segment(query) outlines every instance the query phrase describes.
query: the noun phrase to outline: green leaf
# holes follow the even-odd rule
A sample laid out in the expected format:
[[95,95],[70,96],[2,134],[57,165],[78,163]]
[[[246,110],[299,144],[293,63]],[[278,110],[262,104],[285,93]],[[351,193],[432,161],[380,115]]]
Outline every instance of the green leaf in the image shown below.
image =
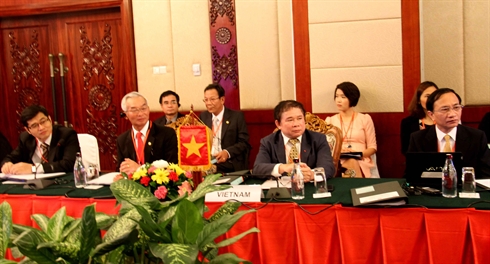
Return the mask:
[[76,244],[63,242],[49,241],[50,242],[40,243],[37,247],[37,249],[50,249],[57,257],[61,257],[74,260],[77,259],[77,254],[80,250],[80,244],[78,243]]
[[197,236],[202,230],[204,225],[202,217],[197,207],[191,202],[187,200],[182,200],[178,205],[173,219],[172,226],[172,238],[173,242],[187,244],[192,244],[196,243]]
[[257,233],[261,231],[258,228],[254,227],[240,234],[230,238],[223,240],[216,244],[216,247],[222,247],[230,245],[236,242],[242,238],[246,235],[252,233]]
[[132,204],[137,204],[142,206],[146,206],[152,209],[160,207],[160,202],[148,189],[144,187],[140,184],[130,180],[123,179],[115,182],[111,184],[110,188],[112,192],[118,201],[126,201]]
[[17,264],[17,262],[10,260],[4,259],[0,259],[0,264]]
[[124,254],[122,253],[124,249],[124,246],[119,246],[119,247],[111,251],[106,255],[105,264],[117,264],[122,263],[122,259],[124,256]]
[[241,205],[243,203],[239,202],[232,201],[228,201],[220,207],[208,220],[211,222],[216,220],[223,216],[224,215],[231,215],[235,213]]
[[244,215],[248,213],[255,212],[255,210],[249,210],[245,211],[241,211],[233,215],[225,215],[218,219],[204,226],[203,230],[199,234],[197,241],[200,249],[209,243],[213,241],[219,236],[225,233]]
[[195,263],[197,257],[199,252],[196,245],[174,244],[164,244],[150,243],[149,246],[151,253],[157,257],[163,260],[163,263],[168,264],[178,264],[191,263]]
[[48,227],[49,217],[43,214],[35,214],[31,215],[32,220],[33,219],[43,232],[47,233],[48,231]]
[[9,244],[10,240],[10,236],[12,232],[12,211],[11,207],[9,203],[4,201],[0,206],[1,229],[0,236],[0,257],[3,258],[5,257],[6,250]]
[[95,217],[95,205],[93,204],[89,206],[86,206],[83,212],[81,224],[80,250],[78,253],[78,258],[81,263],[85,262],[88,258],[90,252],[95,246],[95,240],[97,236],[100,236],[100,232],[97,228],[97,223]]
[[251,264],[251,262],[247,261],[236,256],[235,254],[231,253],[226,253],[221,255],[220,255],[215,258],[208,263],[211,264],[230,264],[249,263]]
[[172,206],[160,211],[158,217],[158,221],[159,223],[168,221],[169,220],[175,215],[176,207],[177,206]]
[[56,257],[49,250],[45,249],[37,249],[37,245],[46,242],[45,238],[41,235],[41,231],[37,230],[27,230],[18,236],[12,243],[17,246],[19,250],[22,254],[30,259],[39,263],[55,263]]
[[96,216],[97,228],[103,230],[107,229],[108,228],[115,222],[117,218],[114,216],[109,215],[104,213],[98,212],[96,212]]
[[229,185],[216,185],[212,184],[222,175],[220,174],[213,174],[215,175],[210,175],[206,176],[204,181],[200,184],[199,185],[197,189],[191,193],[188,199],[189,200],[193,202],[206,195],[206,193],[213,192],[213,191],[224,190],[232,187]]
[[138,238],[138,229],[134,229],[129,232],[126,232],[122,234],[114,239],[107,242],[100,243],[90,254],[90,256],[95,257],[100,256],[109,252],[128,242],[129,241],[137,240]]
[[168,233],[164,228],[160,228],[160,227],[153,219],[150,214],[145,208],[141,206],[135,205],[134,207],[142,217],[143,223],[139,224],[140,228],[151,238],[156,241],[165,243],[172,242]]
[[47,231],[47,235],[54,241],[61,241],[62,233],[66,223],[69,221],[66,217],[66,208],[63,206],[52,216],[48,222]]
[[[81,219],[77,219],[73,221],[72,221],[66,225],[65,224],[65,228],[63,230],[61,241],[72,241],[70,242],[78,241],[79,236],[81,231],[80,232],[80,227]],[[73,241],[74,236],[76,236],[74,240]],[[76,233],[76,235],[72,235],[75,233]]]

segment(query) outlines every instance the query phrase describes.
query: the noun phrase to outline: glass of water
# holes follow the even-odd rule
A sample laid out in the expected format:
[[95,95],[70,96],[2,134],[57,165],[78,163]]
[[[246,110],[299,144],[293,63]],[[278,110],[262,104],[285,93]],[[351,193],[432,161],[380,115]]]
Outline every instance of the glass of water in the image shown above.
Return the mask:
[[475,175],[474,168],[472,167],[463,167],[462,170],[462,191],[466,193],[474,193],[476,189]]
[[327,181],[324,169],[323,167],[318,167],[313,169],[314,175],[314,183],[316,191],[316,193],[326,193],[328,192],[327,185]]

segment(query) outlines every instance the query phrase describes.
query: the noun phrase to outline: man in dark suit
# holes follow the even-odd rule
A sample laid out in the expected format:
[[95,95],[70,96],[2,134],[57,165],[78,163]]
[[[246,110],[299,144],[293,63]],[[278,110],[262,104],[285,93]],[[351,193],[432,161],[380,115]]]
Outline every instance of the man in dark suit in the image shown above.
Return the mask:
[[320,133],[306,130],[305,126],[305,111],[303,105],[299,102],[292,100],[287,100],[279,103],[274,109],[275,123],[279,130],[261,139],[260,144],[260,148],[256,158],[253,170],[253,174],[279,176],[290,173],[293,169],[293,162],[286,153],[290,153],[292,148],[296,148],[301,164],[301,168],[305,181],[309,181],[313,180],[313,174],[312,169],[318,167],[323,167],[327,177],[333,177],[335,173],[335,169],[330,148],[326,140],[326,136]]
[[178,118],[186,116],[178,112],[180,105],[180,98],[178,94],[173,91],[169,90],[162,93],[160,97],[159,102],[164,113],[164,115],[153,122],[155,123],[164,126],[164,125],[174,123]]
[[429,128],[412,133],[408,150],[408,152],[461,152],[463,157],[463,167],[473,167],[477,178],[486,178],[490,177],[490,151],[487,146],[487,140],[485,134],[480,130],[465,126],[459,124],[462,112],[461,98],[454,90],[447,88],[443,88],[437,90],[431,94],[427,101],[426,107],[429,115],[436,125]]
[[230,172],[248,169],[248,157],[251,146],[249,144],[249,136],[243,113],[238,111],[234,111],[224,107],[225,99],[225,91],[221,85],[217,84],[209,84],[204,91],[204,102],[208,112],[202,112],[200,118],[213,132],[213,138],[212,155],[216,162],[217,172]]
[[127,118],[132,124],[132,128],[118,136],[117,141],[117,169],[121,172],[132,173],[138,169],[140,165],[162,159],[172,163],[178,164],[178,157],[177,136],[173,129],[155,124],[149,121],[150,110],[145,97],[137,92],[130,92],[124,96],[121,102],[121,106]]
[[0,161],[2,161],[12,150],[12,148],[6,137],[0,132]]
[[485,115],[482,119],[478,127],[481,130],[485,132],[488,142],[489,145],[490,143],[490,112],[489,112],[485,114]]
[[24,126],[25,131],[20,134],[18,146],[2,161],[1,168],[2,173],[11,174],[29,174],[34,172],[41,173],[66,172],[72,172],[76,157],[76,153],[81,151],[80,150],[77,134],[73,129],[51,124],[53,123],[45,107],[38,105],[33,105],[24,109],[21,114],[21,122]]

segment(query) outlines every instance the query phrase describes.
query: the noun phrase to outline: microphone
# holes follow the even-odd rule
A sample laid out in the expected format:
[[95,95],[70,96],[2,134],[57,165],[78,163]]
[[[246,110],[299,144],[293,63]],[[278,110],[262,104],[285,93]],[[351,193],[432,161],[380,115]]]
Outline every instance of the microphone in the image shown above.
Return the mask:
[[291,197],[291,193],[289,188],[285,187],[280,187],[279,182],[279,178],[283,176],[276,177],[271,175],[250,175],[253,176],[258,176],[257,178],[269,180],[275,180],[277,185],[277,187],[271,187],[267,193],[265,198],[282,199],[290,199]]
[[[48,186],[54,184],[54,180],[42,179],[37,179],[37,171],[40,165],[41,167],[42,163],[37,164],[37,165],[32,167],[32,172],[34,176],[34,179],[32,180],[27,180],[25,185],[23,187],[24,189],[39,190],[43,189]],[[59,145],[61,143],[61,139],[60,141]]]

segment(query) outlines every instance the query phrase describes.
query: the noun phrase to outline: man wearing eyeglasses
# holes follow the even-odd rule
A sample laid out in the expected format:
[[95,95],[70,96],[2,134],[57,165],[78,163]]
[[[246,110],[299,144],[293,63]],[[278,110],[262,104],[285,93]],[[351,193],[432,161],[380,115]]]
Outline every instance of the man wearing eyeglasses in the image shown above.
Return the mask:
[[50,173],[57,172],[72,172],[76,157],[76,153],[81,151],[80,150],[77,134],[73,129],[52,124],[52,121],[45,107],[38,105],[33,105],[24,109],[21,114],[21,122],[26,130],[20,134],[18,146],[1,162],[1,173],[10,174]]
[[178,163],[178,158],[177,137],[174,129],[159,125],[154,123],[149,120],[150,110],[145,97],[141,94],[137,92],[130,92],[123,97],[121,101],[121,107],[125,114],[127,119],[132,123],[132,128],[117,137],[117,170],[128,174],[132,173],[144,163],[152,163],[153,161],[162,159],[172,163]]
[[213,132],[213,140],[212,153],[213,159],[216,163],[217,171],[226,173],[248,169],[248,160],[250,148],[249,141],[249,136],[243,113],[238,111],[234,111],[224,107],[225,99],[225,90],[220,84],[210,84],[205,89],[203,102],[205,103],[207,110],[201,113],[200,118]]
[[179,118],[185,116],[178,111],[180,106],[180,98],[178,94],[171,90],[167,90],[161,94],[159,101],[161,108],[165,115],[155,120],[154,123],[161,125],[165,125],[173,123]]
[[454,90],[447,88],[443,88],[437,90],[431,94],[427,100],[426,105],[429,116],[434,122],[435,126],[412,133],[408,150],[408,152],[461,152],[463,156],[462,167],[473,167],[477,178],[490,178],[490,151],[487,146],[487,140],[483,131],[462,125],[460,123],[463,107],[460,96]]

